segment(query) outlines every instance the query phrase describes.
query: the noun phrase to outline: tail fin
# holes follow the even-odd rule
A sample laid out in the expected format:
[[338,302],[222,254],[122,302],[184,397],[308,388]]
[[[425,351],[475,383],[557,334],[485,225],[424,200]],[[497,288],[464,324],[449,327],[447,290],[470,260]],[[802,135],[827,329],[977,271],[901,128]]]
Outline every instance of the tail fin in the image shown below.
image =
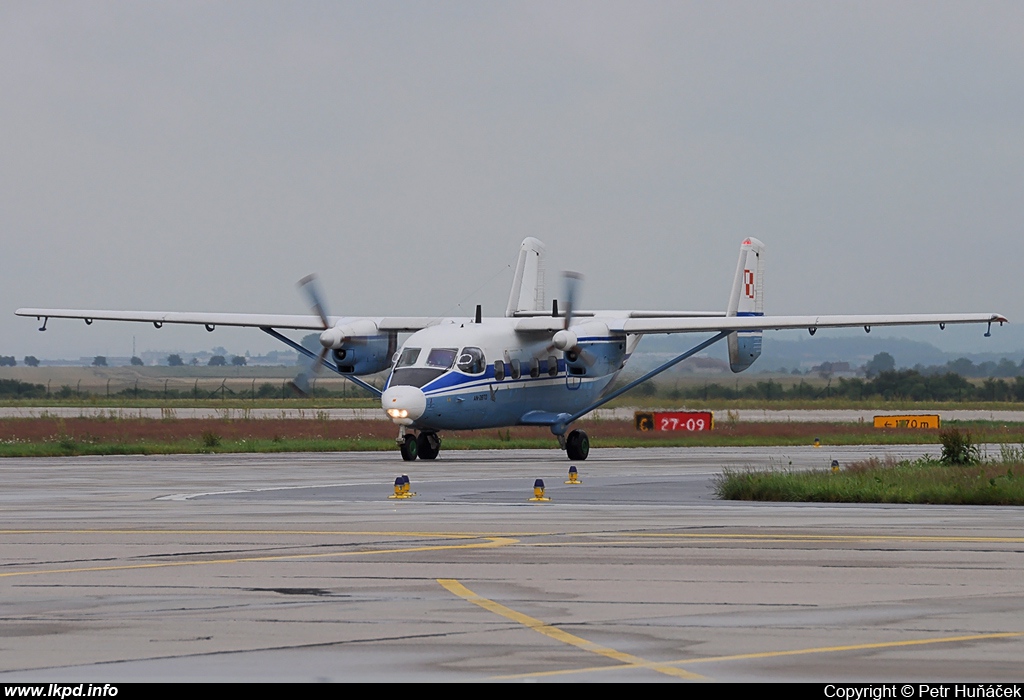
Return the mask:
[[544,244],[536,238],[528,237],[522,242],[505,316],[511,317],[522,311],[544,311]]
[[[726,316],[763,316],[763,300],[764,244],[756,238],[748,237],[741,244],[739,258]],[[761,353],[762,331],[740,331],[731,333],[727,338],[730,366],[733,372],[740,372],[748,368]]]

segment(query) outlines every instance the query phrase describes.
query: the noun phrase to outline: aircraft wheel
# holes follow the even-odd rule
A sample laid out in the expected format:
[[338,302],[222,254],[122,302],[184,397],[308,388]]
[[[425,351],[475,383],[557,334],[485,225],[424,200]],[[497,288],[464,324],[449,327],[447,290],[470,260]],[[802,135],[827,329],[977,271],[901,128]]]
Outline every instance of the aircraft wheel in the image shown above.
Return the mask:
[[417,451],[420,459],[429,460],[435,459],[438,455],[441,447],[440,440],[435,432],[421,432],[417,438]]
[[566,450],[568,458],[573,461],[581,461],[586,460],[589,453],[589,439],[586,433],[581,430],[573,430],[568,436],[566,442]]
[[417,456],[417,439],[410,435],[406,435],[403,443],[400,448],[402,457],[404,461],[414,461]]

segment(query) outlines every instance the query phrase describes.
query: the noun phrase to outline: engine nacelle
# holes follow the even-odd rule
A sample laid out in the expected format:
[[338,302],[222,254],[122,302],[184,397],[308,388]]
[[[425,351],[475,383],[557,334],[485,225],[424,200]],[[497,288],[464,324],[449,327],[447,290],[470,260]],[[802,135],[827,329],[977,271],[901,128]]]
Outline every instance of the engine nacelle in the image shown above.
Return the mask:
[[576,342],[564,351],[567,373],[571,376],[605,376],[619,371],[623,365],[626,353],[626,335],[611,334],[606,325],[601,323],[586,323],[558,333],[564,333],[572,337]]
[[341,374],[350,375],[369,375],[384,371],[390,368],[393,356],[397,349],[397,333],[389,333],[364,336],[346,337],[339,347],[333,349],[331,355]]
[[378,328],[375,322],[368,319],[358,319],[348,324],[339,324],[320,333],[320,342],[323,347],[337,350],[342,348],[343,344],[350,338],[363,338],[378,335]]

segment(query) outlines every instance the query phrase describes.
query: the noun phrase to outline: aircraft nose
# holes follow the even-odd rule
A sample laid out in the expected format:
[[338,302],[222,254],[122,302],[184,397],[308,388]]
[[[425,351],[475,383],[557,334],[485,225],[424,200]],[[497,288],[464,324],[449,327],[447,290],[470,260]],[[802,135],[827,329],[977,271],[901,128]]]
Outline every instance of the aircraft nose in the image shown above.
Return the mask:
[[390,387],[384,392],[381,399],[384,410],[394,423],[401,425],[410,425],[425,412],[426,404],[426,398],[422,390],[417,387],[404,385]]

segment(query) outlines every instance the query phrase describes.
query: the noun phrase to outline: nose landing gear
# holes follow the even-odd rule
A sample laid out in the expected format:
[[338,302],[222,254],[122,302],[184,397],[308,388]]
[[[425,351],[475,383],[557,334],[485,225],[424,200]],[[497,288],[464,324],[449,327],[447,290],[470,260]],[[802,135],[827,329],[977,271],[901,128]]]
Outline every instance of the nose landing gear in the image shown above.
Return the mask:
[[441,440],[437,433],[432,431],[422,431],[417,435],[407,434],[405,428],[401,425],[399,435],[396,441],[398,444],[404,461],[413,461],[417,459],[433,460],[437,458],[441,445]]
[[417,458],[418,448],[416,437],[412,435],[405,435],[399,444],[402,457],[404,461],[413,461]]
[[438,456],[442,442],[436,432],[424,431],[417,436],[418,455],[420,459],[433,460]]

